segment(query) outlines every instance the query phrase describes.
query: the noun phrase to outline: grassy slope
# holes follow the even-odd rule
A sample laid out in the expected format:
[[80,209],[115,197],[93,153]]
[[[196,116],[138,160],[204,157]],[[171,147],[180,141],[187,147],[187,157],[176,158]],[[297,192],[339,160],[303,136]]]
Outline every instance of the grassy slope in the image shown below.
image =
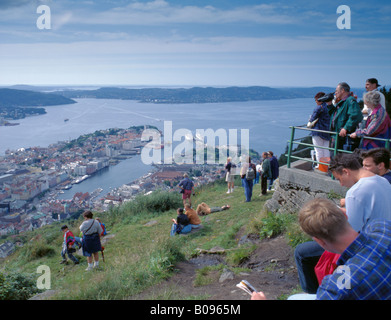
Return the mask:
[[[238,186],[233,194],[226,194],[226,184],[219,182],[204,187],[197,191],[197,195],[193,199],[193,207],[202,202],[206,202],[209,206],[221,206],[227,204],[231,205],[231,209],[202,217],[203,229],[190,235],[170,237],[171,218],[175,218],[177,210],[173,209],[161,213],[151,212],[139,212],[132,214],[132,209],[125,206],[109,214],[99,215],[106,224],[109,234],[113,236],[105,245],[105,262],[100,261],[101,269],[90,272],[85,272],[86,264],[85,257],[77,256],[81,263],[75,266],[71,264],[67,265],[58,264],[61,260],[60,254],[62,241],[62,235],[59,224],[48,226],[35,231],[25,236],[29,240],[35,237],[35,241],[31,241],[1,264],[8,270],[17,270],[24,273],[36,274],[37,266],[42,265],[50,266],[51,276],[51,289],[59,291],[55,299],[125,299],[166,278],[172,274],[175,263],[194,254],[196,248],[209,249],[217,245],[226,249],[237,247],[235,236],[241,227],[248,231],[256,225],[265,214],[263,210],[264,203],[271,195],[260,197],[260,184],[254,186],[253,201],[249,203],[244,202],[243,188]],[[81,220],[68,224],[75,235],[78,235],[78,230]],[[155,225],[148,227],[143,225],[152,220],[158,221]],[[174,194],[177,204],[181,203],[180,194]]]

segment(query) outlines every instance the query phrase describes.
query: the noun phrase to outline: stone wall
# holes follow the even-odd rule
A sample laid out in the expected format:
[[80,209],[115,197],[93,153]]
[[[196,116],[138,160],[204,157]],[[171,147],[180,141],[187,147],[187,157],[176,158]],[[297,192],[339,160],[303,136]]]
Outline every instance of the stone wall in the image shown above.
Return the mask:
[[345,196],[347,188],[340,186],[339,181],[333,179],[326,173],[321,172],[317,170],[312,170],[311,163],[300,160],[292,163],[289,169],[285,166],[280,167],[279,179],[275,183],[275,190],[272,198],[266,202],[265,207],[268,211],[275,213],[294,213],[298,212],[304,203],[315,198],[328,198],[334,200],[337,204],[339,199]]

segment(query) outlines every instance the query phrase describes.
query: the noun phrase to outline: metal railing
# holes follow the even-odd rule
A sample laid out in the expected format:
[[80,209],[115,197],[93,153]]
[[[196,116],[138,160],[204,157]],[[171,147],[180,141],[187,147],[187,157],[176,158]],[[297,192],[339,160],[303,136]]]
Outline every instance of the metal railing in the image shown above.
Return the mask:
[[[335,155],[339,152],[346,153],[352,153],[352,151],[345,150],[341,149],[337,149],[339,136],[337,132],[326,131],[308,128],[305,124],[301,126],[290,126],[291,130],[291,137],[288,143],[288,153],[286,154],[287,158],[287,168],[290,168],[291,164],[291,159],[302,160],[308,162],[316,163],[319,164],[328,165],[330,164],[306,158],[295,156],[293,150],[293,145],[296,144],[299,146],[302,145],[308,148],[298,150],[297,152],[301,152],[305,150],[313,149],[314,147],[322,149],[327,149]],[[334,137],[334,147],[326,147],[316,146],[311,143],[306,143],[299,141],[306,137],[295,139],[296,130],[300,130],[312,132],[328,133],[332,137]],[[376,137],[363,136],[361,138],[360,145],[362,144],[362,140],[365,139],[381,141],[385,142],[385,148],[390,149],[391,143],[391,139],[375,138]]]

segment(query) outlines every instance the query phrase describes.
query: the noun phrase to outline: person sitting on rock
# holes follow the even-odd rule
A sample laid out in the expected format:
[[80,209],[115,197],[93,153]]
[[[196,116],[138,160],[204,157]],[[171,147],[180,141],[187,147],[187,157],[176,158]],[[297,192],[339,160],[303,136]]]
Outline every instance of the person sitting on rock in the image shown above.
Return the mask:
[[192,228],[188,217],[184,212],[183,208],[178,208],[177,211],[177,219],[172,219],[173,224],[172,225],[170,235],[173,236],[177,234],[185,234],[190,232]]

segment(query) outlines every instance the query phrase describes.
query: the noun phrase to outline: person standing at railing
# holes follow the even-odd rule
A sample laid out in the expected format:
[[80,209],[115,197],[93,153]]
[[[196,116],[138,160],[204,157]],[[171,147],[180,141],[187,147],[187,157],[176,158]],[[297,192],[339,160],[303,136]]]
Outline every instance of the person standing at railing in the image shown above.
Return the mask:
[[[367,79],[365,84],[365,88],[367,92],[377,91],[379,92],[380,96],[381,100],[380,103],[384,109],[385,108],[386,108],[385,98],[384,94],[378,91],[378,88],[382,85],[380,85],[378,84],[378,80],[375,78],[369,78],[371,79]],[[371,112],[370,108],[366,105],[365,100],[364,102],[364,107],[362,111],[364,117],[364,121],[366,121]]]
[[[350,87],[346,82],[342,82],[338,84],[335,93],[336,105],[329,105],[329,113],[331,117],[330,127],[330,131],[338,133],[338,140],[337,149],[343,150],[343,147],[347,140],[348,134],[355,132],[363,117],[360,107],[356,99],[352,95],[350,91]],[[358,147],[359,141],[358,139],[355,140],[351,151]],[[335,145],[335,138],[332,138],[333,147]]]
[[[313,111],[312,115],[310,117],[309,122],[313,123],[315,120],[316,122],[312,128],[317,130],[328,131],[330,126],[330,116],[328,112],[327,102],[322,102],[318,100],[326,95],[322,92],[318,92],[315,96],[315,101],[317,105]],[[330,141],[330,134],[328,133],[313,131],[311,131],[312,141],[315,151],[316,161],[320,161],[321,158],[330,158],[330,153],[328,149],[324,149],[319,147],[324,147],[328,148]],[[315,167],[316,168],[320,167],[318,163]]]
[[[364,102],[368,107],[370,111],[370,114],[367,119],[366,124],[364,129],[359,129],[350,135],[351,138],[359,138],[367,136],[372,137],[386,139],[391,139],[391,121],[385,109],[381,104],[381,97],[380,92],[376,91],[370,91],[364,95]],[[368,150],[374,148],[385,147],[385,142],[383,141],[367,139],[363,138],[362,149]]]

